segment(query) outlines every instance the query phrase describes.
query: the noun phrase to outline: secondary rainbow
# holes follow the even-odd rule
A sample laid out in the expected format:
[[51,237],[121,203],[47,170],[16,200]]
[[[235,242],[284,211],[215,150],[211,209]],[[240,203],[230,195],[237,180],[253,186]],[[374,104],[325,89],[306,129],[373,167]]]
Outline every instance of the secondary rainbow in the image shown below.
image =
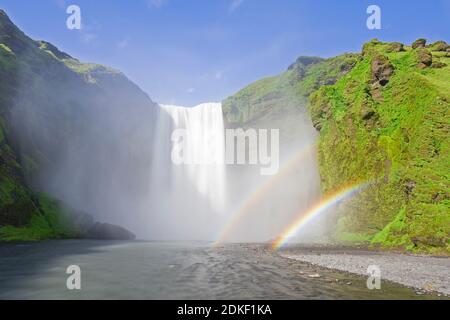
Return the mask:
[[248,213],[251,208],[263,198],[265,194],[271,190],[285,176],[295,169],[298,164],[307,156],[312,156],[316,150],[317,144],[310,144],[305,147],[295,154],[279,172],[278,174],[274,176],[269,179],[252,193],[248,199],[232,217],[221,232],[217,240],[213,244],[213,246],[217,246],[221,243],[225,242],[228,236],[241,219]]
[[272,248],[276,250],[280,248],[285,244],[293,237],[304,227],[315,218],[324,213],[332,207],[341,202],[351,198],[369,186],[369,181],[364,183],[354,184],[340,188],[336,191],[326,196],[316,204],[309,209],[308,211],[300,213],[298,217],[272,244]]

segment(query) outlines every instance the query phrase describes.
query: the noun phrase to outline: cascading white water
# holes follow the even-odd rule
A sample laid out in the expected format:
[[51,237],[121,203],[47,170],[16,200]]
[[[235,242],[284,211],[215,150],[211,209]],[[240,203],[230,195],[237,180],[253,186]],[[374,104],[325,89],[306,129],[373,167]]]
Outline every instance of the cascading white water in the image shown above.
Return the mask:
[[[218,236],[226,241],[266,241],[275,237],[301,212],[307,209],[317,197],[319,181],[316,164],[314,144],[316,134],[306,113],[287,115],[277,123],[260,123],[260,128],[280,128],[286,138],[281,141],[281,165],[280,172],[274,176],[265,177],[260,175],[260,165],[225,165],[225,135],[222,105],[218,103],[206,103],[190,108],[167,105],[159,105],[150,175],[151,191],[149,199],[143,203],[142,238],[150,235],[152,239],[165,240],[217,240]],[[173,155],[182,157],[183,163],[178,164],[173,160]]]
[[[222,210],[224,204],[225,172],[224,160],[225,156],[224,127],[222,107],[221,103],[205,103],[192,108],[164,105],[161,106],[170,116],[175,128],[185,130],[185,140],[183,144],[183,156],[186,162],[181,170],[185,170],[190,180],[194,185],[199,193],[208,199],[212,207],[217,210]],[[177,142],[172,141],[172,144]]]
[[[221,103],[206,103],[190,108],[167,105],[160,105],[155,137],[155,144],[151,175],[153,210],[158,211],[157,220],[151,222],[161,226],[160,230],[167,230],[170,226],[172,235],[176,233],[178,238],[203,239],[209,239],[213,237],[214,230],[205,226],[216,220],[223,212],[225,204],[225,165],[224,160],[225,152],[224,123]],[[173,141],[175,129],[179,132],[184,132],[184,136],[178,141]],[[184,162],[180,164],[174,163],[172,157],[174,153],[182,157]],[[158,228],[152,228],[154,233],[158,233]],[[160,234],[158,238],[165,237]]]

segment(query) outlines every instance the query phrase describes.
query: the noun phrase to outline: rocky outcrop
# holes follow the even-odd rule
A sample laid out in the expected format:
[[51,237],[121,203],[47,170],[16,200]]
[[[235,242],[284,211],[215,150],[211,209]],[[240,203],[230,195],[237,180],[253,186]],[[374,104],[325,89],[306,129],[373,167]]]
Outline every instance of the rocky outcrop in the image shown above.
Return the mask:
[[448,65],[441,60],[442,56],[433,56],[433,52],[447,52],[447,50],[450,50],[450,46],[444,41],[438,41],[433,44],[425,47],[418,47],[415,51],[416,53],[417,67],[421,69],[425,69],[430,67],[433,68],[443,68]]
[[[389,83],[390,79],[394,74],[395,68],[390,61],[388,57],[382,54],[375,54],[371,61],[371,68],[370,93],[372,97],[375,101],[381,102],[383,99],[383,87]],[[363,119],[367,120],[371,118],[374,114],[371,109],[363,111]]]
[[416,53],[417,55],[418,65],[417,65],[420,69],[424,69],[431,66],[433,62],[433,57],[430,51],[424,48],[419,48]]
[[442,52],[446,52],[450,51],[450,45],[444,41],[437,41],[429,46],[429,48],[431,51]]
[[427,41],[426,39],[421,38],[412,43],[412,49],[425,48]]
[[433,68],[443,68],[447,66],[447,64],[440,61],[433,61],[432,65],[430,66]]
[[376,55],[372,60],[371,67],[372,81],[372,85],[377,83],[381,85],[381,86],[385,86],[389,81],[392,75],[394,74],[395,68],[387,57],[383,55]]
[[404,45],[401,43],[397,42],[393,42],[388,45],[386,52],[390,53],[397,52],[404,52],[405,50]]

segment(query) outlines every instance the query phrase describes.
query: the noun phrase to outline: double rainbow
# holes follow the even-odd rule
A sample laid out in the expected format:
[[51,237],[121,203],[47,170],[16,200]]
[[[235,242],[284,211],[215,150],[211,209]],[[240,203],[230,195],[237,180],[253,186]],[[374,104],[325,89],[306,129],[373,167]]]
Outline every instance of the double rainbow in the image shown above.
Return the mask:
[[265,183],[255,190],[247,200],[232,217],[221,232],[218,238],[213,244],[214,247],[226,241],[236,226],[250,211],[250,209],[260,202],[265,196],[269,192],[278,184],[282,182],[282,178],[286,177],[300,165],[305,158],[313,155],[317,146],[316,144],[311,144],[306,146],[294,155],[283,167],[278,174],[268,179]]
[[297,235],[299,231],[315,218],[324,213],[329,209],[341,202],[351,198],[366,188],[370,185],[369,181],[364,183],[354,184],[345,186],[334,192],[326,196],[307,211],[299,214],[297,219],[272,243],[272,247],[275,251],[280,248],[296,235]]

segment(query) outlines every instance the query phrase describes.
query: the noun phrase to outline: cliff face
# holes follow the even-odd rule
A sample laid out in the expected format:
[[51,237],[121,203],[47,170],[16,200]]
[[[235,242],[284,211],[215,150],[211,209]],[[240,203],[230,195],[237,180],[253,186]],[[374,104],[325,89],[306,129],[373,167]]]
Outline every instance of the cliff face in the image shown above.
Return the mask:
[[362,58],[350,72],[333,85],[322,87],[311,96],[309,108],[316,127],[320,132],[319,160],[323,191],[327,192],[341,185],[369,182],[371,186],[358,197],[340,210],[337,216],[336,237],[343,240],[364,240],[386,247],[399,247],[417,251],[448,252],[450,248],[450,151],[449,147],[450,115],[450,59],[449,46],[441,41],[427,47],[422,40],[410,47],[397,43],[384,43],[374,40],[364,46]]
[[[155,105],[146,94],[119,72],[99,65],[82,63],[44,41],[35,41],[29,38],[10,21],[4,11],[0,10],[0,237],[7,238],[17,231],[13,227],[35,226],[40,225],[37,229],[47,228],[44,224],[51,225],[60,211],[74,211],[42,194],[36,194],[35,190],[46,192],[72,206],[79,201],[86,210],[93,208],[100,199],[97,190],[101,188],[106,193],[109,186],[117,180],[126,187],[144,182],[142,177],[119,175],[129,167],[139,165],[121,156],[132,148],[125,143],[120,148],[118,142],[140,135],[135,129],[147,116],[148,132],[145,138],[150,136]],[[145,156],[151,151],[144,146],[138,156]],[[109,170],[114,166],[123,170],[115,174]],[[35,232],[29,238],[41,238],[40,232]],[[105,168],[105,163],[109,160],[112,166]],[[42,238],[50,235],[44,232]],[[139,152],[134,150],[131,157]],[[48,212],[53,216],[49,219]]]

